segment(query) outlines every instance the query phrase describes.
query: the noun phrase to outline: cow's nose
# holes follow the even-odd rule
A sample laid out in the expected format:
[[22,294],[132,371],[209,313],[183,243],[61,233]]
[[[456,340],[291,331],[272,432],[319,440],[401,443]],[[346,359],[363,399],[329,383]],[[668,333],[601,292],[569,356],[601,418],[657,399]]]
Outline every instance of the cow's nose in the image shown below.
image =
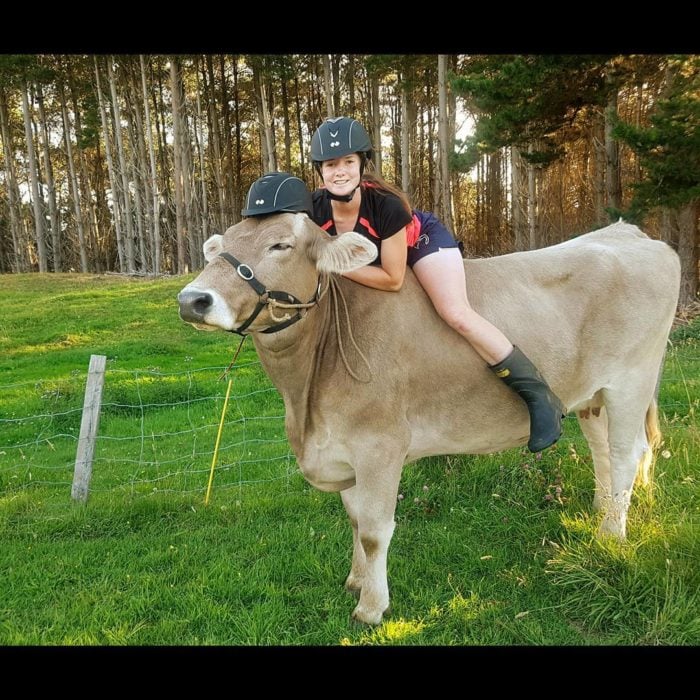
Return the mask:
[[180,316],[184,321],[193,322],[203,322],[204,316],[211,306],[213,302],[213,298],[210,293],[194,290],[180,292],[178,295],[179,309]]

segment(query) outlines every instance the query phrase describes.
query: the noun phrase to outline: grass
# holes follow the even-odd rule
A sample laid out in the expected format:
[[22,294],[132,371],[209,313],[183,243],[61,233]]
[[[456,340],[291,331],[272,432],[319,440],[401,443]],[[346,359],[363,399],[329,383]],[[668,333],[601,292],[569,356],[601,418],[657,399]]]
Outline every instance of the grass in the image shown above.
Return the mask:
[[[539,458],[517,449],[493,456],[430,457],[404,470],[388,566],[393,608],[383,624],[373,629],[350,622],[354,600],[341,587],[349,568],[352,537],[339,497],[311,489],[297,471],[283,433],[283,404],[257,363],[252,343],[246,343],[237,365],[210,504],[203,502],[227,382],[217,380],[232,356],[239,338],[221,333],[198,333],[178,319],[175,295],[191,277],[146,280],[107,275],[3,275],[6,306],[0,321],[0,636],[1,645],[166,645],[500,646],[697,645],[700,641],[700,495],[698,409],[700,366],[700,321],[675,331],[661,387],[663,445],[652,492],[635,491],[628,523],[628,542],[596,541],[597,516],[591,514],[593,468],[574,419],[566,419],[563,439]],[[103,404],[90,499],[84,506],[69,500],[86,373],[91,353],[108,357]]]

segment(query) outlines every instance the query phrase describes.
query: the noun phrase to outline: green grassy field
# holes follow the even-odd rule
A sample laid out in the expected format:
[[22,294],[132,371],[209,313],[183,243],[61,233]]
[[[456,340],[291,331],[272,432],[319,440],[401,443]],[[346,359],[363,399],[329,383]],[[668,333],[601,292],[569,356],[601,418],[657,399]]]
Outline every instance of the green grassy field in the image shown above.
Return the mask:
[[[248,340],[231,375],[233,382],[210,504],[203,504],[227,383],[218,379],[232,358],[239,336],[195,331],[178,318],[176,294],[192,276],[149,280],[102,275],[1,275],[6,302],[0,324],[0,645],[696,645],[700,643],[700,443],[699,436],[700,320],[674,331],[659,396],[664,440],[651,492],[636,491],[631,505],[626,544],[595,541],[597,516],[591,514],[594,470],[574,418],[567,418],[563,438],[540,458],[518,449],[487,457],[428,458],[404,470],[388,567],[393,609],[377,629],[350,622],[354,599],[342,589],[350,564],[352,534],[338,495],[316,492],[301,478],[284,437],[282,401],[258,365],[252,343]],[[90,497],[86,506],[71,502],[70,491],[86,376],[91,353],[107,356],[103,404]]]

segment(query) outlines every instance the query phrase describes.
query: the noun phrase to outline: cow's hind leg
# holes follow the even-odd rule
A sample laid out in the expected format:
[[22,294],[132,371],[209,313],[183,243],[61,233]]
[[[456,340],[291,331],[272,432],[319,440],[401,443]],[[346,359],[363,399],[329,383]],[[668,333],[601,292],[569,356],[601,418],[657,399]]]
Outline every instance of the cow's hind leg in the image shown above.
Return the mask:
[[593,508],[596,512],[601,510],[610,497],[611,489],[611,478],[610,455],[608,437],[608,420],[606,408],[602,406],[597,395],[587,407],[577,409],[576,413],[580,427],[589,447],[593,462],[595,474],[595,489],[593,501]]
[[387,554],[395,525],[394,518],[398,489],[403,461],[395,458],[392,463],[384,459],[372,459],[370,464],[357,468],[356,486],[341,493],[352,522],[355,517],[357,533],[354,538],[353,564],[346,585],[360,591],[359,601],[352,614],[355,619],[368,624],[381,624],[383,613],[389,608],[389,593],[387,577]]
[[[604,389],[603,394],[608,416],[608,437],[610,460],[610,491],[603,506],[605,512],[598,531],[598,535],[611,535],[619,539],[626,539],[626,521],[633,487],[640,462],[648,445],[645,437],[644,428],[646,412],[653,394],[653,387],[638,386],[635,391],[614,389]],[[627,383],[633,385],[633,378],[627,378]]]

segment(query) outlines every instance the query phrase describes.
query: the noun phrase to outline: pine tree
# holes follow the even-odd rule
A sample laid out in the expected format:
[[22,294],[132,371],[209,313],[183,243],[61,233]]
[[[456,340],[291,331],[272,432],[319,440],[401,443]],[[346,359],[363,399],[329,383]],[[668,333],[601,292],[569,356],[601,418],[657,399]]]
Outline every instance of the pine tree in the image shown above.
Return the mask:
[[620,121],[613,132],[638,154],[645,176],[635,187],[635,195],[629,215],[637,218],[654,207],[665,206],[677,209],[700,197],[700,56],[680,56],[670,59],[671,81],[666,96],[657,103],[648,128],[637,127]]

